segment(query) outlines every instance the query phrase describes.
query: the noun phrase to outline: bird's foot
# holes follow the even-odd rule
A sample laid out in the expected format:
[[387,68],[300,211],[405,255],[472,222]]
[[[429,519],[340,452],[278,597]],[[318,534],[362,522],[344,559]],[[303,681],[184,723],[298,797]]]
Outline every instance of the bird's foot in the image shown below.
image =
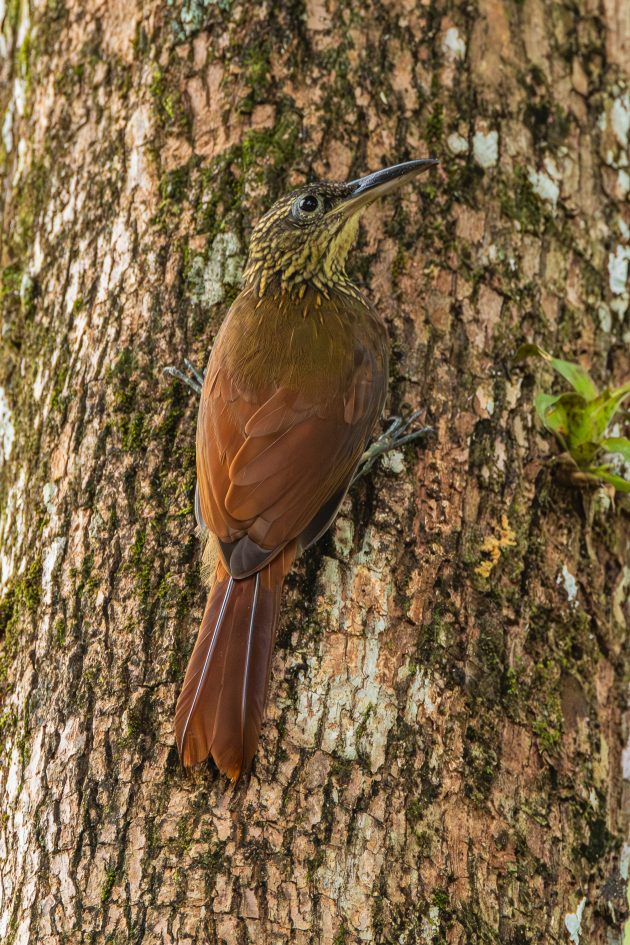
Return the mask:
[[202,391],[204,379],[204,373],[199,373],[188,359],[184,359],[184,371],[181,370],[174,366],[170,365],[163,368],[163,372],[175,378],[183,383],[200,396]]
[[358,479],[370,471],[379,457],[392,450],[397,449],[404,445],[434,432],[433,427],[427,426],[416,429],[409,429],[421,413],[416,409],[405,418],[397,417],[393,418],[389,426],[381,436],[373,442],[363,454],[351,484],[355,483]]

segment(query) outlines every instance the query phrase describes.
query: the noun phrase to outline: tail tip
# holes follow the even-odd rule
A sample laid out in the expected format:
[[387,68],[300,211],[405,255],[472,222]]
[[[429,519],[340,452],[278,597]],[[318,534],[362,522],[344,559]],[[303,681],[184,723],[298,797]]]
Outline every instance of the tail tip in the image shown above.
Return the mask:
[[229,766],[224,772],[230,780],[231,786],[235,786],[240,779],[242,772],[242,768],[239,766]]
[[[179,739],[175,739],[181,767],[187,773],[204,763],[212,754],[211,750],[204,753],[195,752],[194,747],[194,739],[186,737],[182,744]],[[235,786],[240,779],[243,773],[243,763],[235,759],[221,763],[220,760],[212,756],[214,762],[221,773],[227,776],[232,786]]]

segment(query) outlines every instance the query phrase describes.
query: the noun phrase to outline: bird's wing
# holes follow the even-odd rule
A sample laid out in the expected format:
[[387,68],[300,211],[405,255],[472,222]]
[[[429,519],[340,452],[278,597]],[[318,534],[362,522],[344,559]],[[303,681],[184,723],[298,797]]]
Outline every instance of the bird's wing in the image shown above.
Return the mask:
[[233,576],[240,577],[259,569],[291,540],[297,540],[297,549],[306,547],[326,529],[342,499],[375,423],[382,410],[386,389],[386,375],[382,365],[368,349],[357,345],[350,371],[334,392],[327,390],[314,399],[281,384],[258,395],[239,387],[224,365],[211,363],[200,406],[197,436],[198,499],[203,520],[219,539],[224,560]]

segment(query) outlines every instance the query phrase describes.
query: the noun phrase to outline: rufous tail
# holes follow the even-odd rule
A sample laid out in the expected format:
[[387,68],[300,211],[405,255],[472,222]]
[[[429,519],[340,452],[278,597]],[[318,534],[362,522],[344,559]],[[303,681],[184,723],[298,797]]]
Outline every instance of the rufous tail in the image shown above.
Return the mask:
[[264,711],[283,580],[293,557],[282,553],[260,571],[246,578],[236,579],[229,576],[220,562],[217,568],[216,580],[209,596],[196,643],[190,659],[176,709],[175,728],[178,751],[184,766],[191,767],[212,756],[219,769],[235,782],[251,763],[258,744]]

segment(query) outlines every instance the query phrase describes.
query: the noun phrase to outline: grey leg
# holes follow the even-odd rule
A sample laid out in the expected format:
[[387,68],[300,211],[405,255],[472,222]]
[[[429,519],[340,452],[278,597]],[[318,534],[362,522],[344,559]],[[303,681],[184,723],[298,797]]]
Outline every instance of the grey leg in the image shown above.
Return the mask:
[[358,479],[370,471],[380,456],[390,451],[434,432],[432,427],[424,427],[407,432],[419,415],[421,411],[415,410],[404,419],[399,417],[394,418],[385,432],[369,446],[362,456],[356,472],[352,480],[351,485],[355,483]]
[[188,359],[184,359],[185,373],[177,368],[170,365],[163,368],[163,372],[179,380],[186,385],[198,395],[201,395],[204,379],[204,374],[199,373]]

